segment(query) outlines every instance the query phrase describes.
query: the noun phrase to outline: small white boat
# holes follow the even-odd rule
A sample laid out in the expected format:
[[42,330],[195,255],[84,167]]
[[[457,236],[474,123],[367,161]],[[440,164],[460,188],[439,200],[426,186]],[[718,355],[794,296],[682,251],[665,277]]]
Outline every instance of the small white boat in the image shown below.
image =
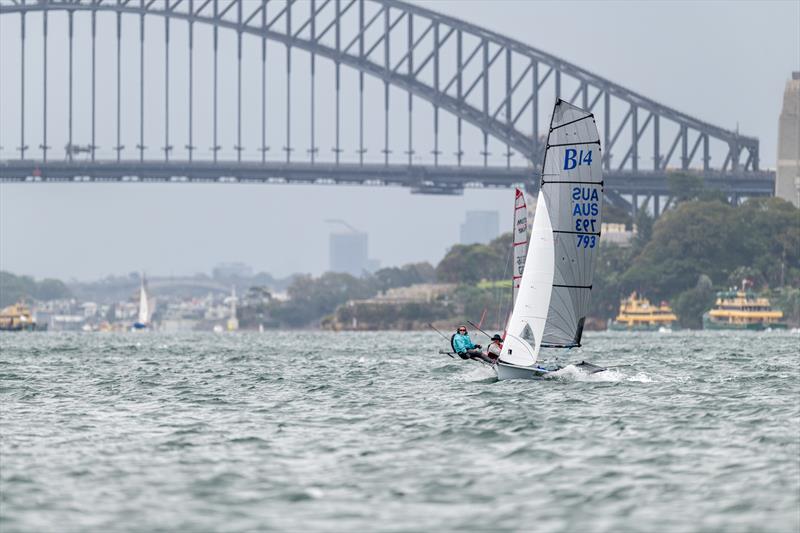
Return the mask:
[[[599,245],[603,191],[602,164],[599,133],[592,114],[559,99],[555,104],[546,146],[540,185],[530,240],[522,262],[516,248],[521,248],[517,211],[519,207],[519,190],[515,202],[514,301],[501,354],[495,366],[498,379],[540,379],[553,369],[544,368],[537,363],[542,348],[565,349],[580,347],[585,320],[589,306],[596,253]],[[591,374],[605,369],[590,363],[581,362],[576,367]]]
[[148,295],[146,278],[142,274],[139,295],[139,306],[137,320],[132,327],[133,330],[141,330],[149,328],[153,309],[153,304],[152,300]]

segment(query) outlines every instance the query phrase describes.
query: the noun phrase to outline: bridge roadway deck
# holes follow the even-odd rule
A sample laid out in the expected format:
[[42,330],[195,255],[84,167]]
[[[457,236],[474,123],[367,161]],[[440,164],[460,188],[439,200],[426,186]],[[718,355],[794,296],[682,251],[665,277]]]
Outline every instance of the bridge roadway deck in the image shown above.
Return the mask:
[[[113,160],[71,161],[0,160],[0,183],[242,183],[399,186],[412,188],[412,192],[435,194],[460,194],[464,188],[499,188],[530,184],[534,189],[539,181],[531,167],[444,166],[363,164],[252,162],[163,161]],[[774,194],[775,174],[769,171],[715,172],[690,171],[692,175],[702,177],[706,186],[738,197],[769,196]],[[681,172],[676,170],[656,171],[612,171],[605,172],[605,187],[621,195],[670,195],[675,192],[670,186],[669,176]]]

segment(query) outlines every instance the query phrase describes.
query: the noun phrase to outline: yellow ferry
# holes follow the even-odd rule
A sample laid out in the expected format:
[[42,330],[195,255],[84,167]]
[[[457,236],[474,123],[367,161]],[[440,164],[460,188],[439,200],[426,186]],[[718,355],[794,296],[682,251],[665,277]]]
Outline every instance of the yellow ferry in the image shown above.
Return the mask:
[[734,290],[719,292],[713,309],[703,315],[703,321],[704,329],[739,329],[746,330],[787,329],[787,324],[781,321],[783,314],[781,310],[772,310],[770,302],[767,298],[759,297],[743,288],[742,290]]
[[670,307],[664,302],[657,306],[651,304],[649,300],[639,297],[635,291],[630,296],[621,301],[618,315],[609,325],[609,329],[616,330],[639,331],[656,331],[662,329],[670,329],[677,318]]
[[36,323],[28,307],[21,303],[18,303],[5,308],[0,311],[0,331],[32,331],[36,329]]

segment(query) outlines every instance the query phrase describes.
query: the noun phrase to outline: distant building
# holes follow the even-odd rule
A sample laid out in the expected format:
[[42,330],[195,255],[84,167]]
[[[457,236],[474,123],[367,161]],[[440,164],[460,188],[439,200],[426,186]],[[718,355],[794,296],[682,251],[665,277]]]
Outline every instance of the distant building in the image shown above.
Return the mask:
[[212,271],[212,277],[215,279],[247,278],[253,277],[253,269],[249,266],[240,262],[231,262],[229,263],[222,263],[214,267]]
[[794,71],[792,75],[792,79],[787,81],[784,95],[783,106],[779,120],[777,167],[775,192],[777,196],[793,203],[796,207],[800,207],[800,71]]
[[360,232],[353,231],[346,233],[332,233],[330,236],[330,260],[329,271],[334,272],[346,273],[356,276],[362,275],[365,271],[369,272],[373,264],[368,257],[368,234]]
[[499,214],[495,211],[467,211],[465,221],[460,228],[460,240],[461,244],[473,244],[477,243],[486,244],[492,240],[499,236]]
[[635,224],[632,230],[627,230],[625,224],[615,223],[601,223],[601,229],[602,241],[605,243],[611,243],[623,247],[627,247],[631,245],[631,242],[636,235],[636,229]]

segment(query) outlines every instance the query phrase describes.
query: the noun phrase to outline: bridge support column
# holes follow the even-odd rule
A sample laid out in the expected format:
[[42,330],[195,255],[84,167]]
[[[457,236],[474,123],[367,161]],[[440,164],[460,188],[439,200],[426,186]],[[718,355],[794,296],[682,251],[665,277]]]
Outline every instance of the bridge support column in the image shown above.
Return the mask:
[[24,160],[26,147],[25,142],[25,45],[26,41],[25,30],[25,13],[21,13],[21,59],[20,63],[21,75],[20,81],[21,85],[20,100],[20,144],[19,148],[20,154],[20,159]]
[[[212,125],[213,133],[212,135],[213,141],[211,149],[213,156],[213,160],[216,164],[219,147],[218,142],[217,116],[218,88],[218,26],[214,24],[213,29],[213,112]],[[214,2],[213,16],[216,20],[218,17],[218,3]]]
[[47,39],[48,13],[46,10],[43,14],[43,123],[43,132],[42,143],[40,147],[42,151],[43,161],[47,163],[47,151],[49,147],[47,144],[47,85]]
[[[286,144],[285,148],[286,154],[286,163],[290,163],[292,147],[291,144],[291,45],[287,43],[286,48],[286,136]],[[285,15],[286,25],[286,35],[292,35],[291,14],[291,9],[292,3],[287,2]]]
[[117,29],[116,36],[116,145],[114,148],[116,152],[116,159],[119,163],[121,159],[121,152],[122,148],[121,141],[121,13],[117,13],[116,22]]
[[[266,153],[268,149],[266,142],[266,84],[267,80],[266,75],[267,45],[267,41],[266,36],[262,36],[261,49],[261,148],[260,146],[262,164],[266,163]],[[267,21],[267,4],[266,0],[262,0],[261,13],[261,25],[262,29],[266,29]]]
[[[414,152],[413,147],[413,93],[408,91],[408,140],[408,147],[407,151],[408,159],[408,165],[411,166]],[[407,70],[409,78],[413,77],[413,53],[414,41],[413,18],[413,14],[409,13],[407,27],[407,43],[408,49]]]
[[169,161],[169,155],[171,148],[169,141],[169,72],[169,29],[170,19],[166,18],[164,22],[165,24],[165,46],[164,97],[165,112],[164,121],[164,157],[165,161]]
[[69,42],[68,47],[69,63],[68,68],[69,72],[68,77],[68,158],[71,162],[73,158],[73,152],[72,148],[73,144],[73,16],[74,12],[70,11],[68,14],[68,38]]
[[[340,142],[340,119],[341,97],[340,89],[341,75],[341,64],[339,60],[334,61],[335,71],[335,145],[334,149],[335,157],[335,162],[338,166],[340,162],[341,147]],[[335,8],[335,18],[336,22],[335,31],[335,47],[337,54],[341,52],[341,3],[337,2]]]
[[[463,39],[462,32],[459,28],[457,31],[457,59],[456,63],[457,75],[457,79],[456,83],[457,87],[457,98],[458,102],[462,102],[463,89],[461,72],[463,68]],[[457,163],[459,167],[462,165],[462,158],[463,154],[462,145],[462,119],[459,115],[457,119],[457,151],[455,155],[457,156]]]
[[[144,141],[144,61],[145,22],[144,24],[145,16],[143,11],[140,17],[140,89],[139,93],[140,113],[140,137],[138,146],[140,157],[140,161],[144,161],[143,154],[145,148]],[[144,0],[141,0],[141,7],[144,8]]]
[[[311,79],[310,96],[310,146],[309,150],[310,158],[310,162],[314,165],[316,158],[315,129],[315,96],[316,74],[316,55],[313,51],[310,55],[310,75]],[[311,0],[310,5],[310,10],[312,14],[310,21],[310,34],[312,42],[316,40],[316,18],[313,13],[316,13],[316,0]]]
[[[434,22],[434,46],[435,46],[433,62],[434,76],[434,88],[437,93],[440,91],[440,73],[439,50],[441,42],[440,41],[440,27],[438,22]],[[439,108],[438,104],[433,104],[434,140],[434,148],[433,152],[434,160],[434,166],[438,166],[438,160],[441,153],[439,149]]]
[[[194,53],[193,48],[194,34],[193,19],[188,22],[188,107],[188,143],[186,146],[188,153],[188,158],[190,162],[193,160],[193,151],[194,149],[193,140],[193,61]],[[194,13],[193,0],[189,0],[189,9],[190,13]]]
[[[144,161],[144,10],[139,17],[139,144],[135,147],[139,149],[139,161]],[[141,0],[141,7],[144,8],[144,0]]]
[[[91,14],[91,148],[91,160],[95,161],[96,141],[95,131],[96,123],[96,78],[95,74],[96,68],[96,16],[97,12],[94,9]],[[165,22],[168,24],[168,18]]]
[[[237,20],[238,24],[237,37],[237,129],[237,142],[235,148],[237,155],[237,161],[241,162],[243,146],[242,139],[241,128],[242,116],[241,118],[242,104],[242,29],[242,1],[240,0],[237,5]],[[313,65],[314,59],[312,54],[312,117],[313,115]],[[312,138],[313,140],[313,118],[312,120]],[[313,152],[312,154],[312,163],[313,161]]]
[[[363,70],[359,70],[359,151],[359,164],[363,167],[365,150],[364,145],[364,74]],[[359,34],[358,38],[359,42],[359,59],[364,61],[364,0],[359,0]]]
[[[384,164],[388,167],[390,150],[389,145],[389,119],[390,97],[390,89],[388,81],[384,81],[384,147],[383,151],[384,155]],[[384,55],[384,67],[387,72],[391,70],[390,63],[390,13],[388,8],[383,10],[384,20],[384,33],[383,37]]]

